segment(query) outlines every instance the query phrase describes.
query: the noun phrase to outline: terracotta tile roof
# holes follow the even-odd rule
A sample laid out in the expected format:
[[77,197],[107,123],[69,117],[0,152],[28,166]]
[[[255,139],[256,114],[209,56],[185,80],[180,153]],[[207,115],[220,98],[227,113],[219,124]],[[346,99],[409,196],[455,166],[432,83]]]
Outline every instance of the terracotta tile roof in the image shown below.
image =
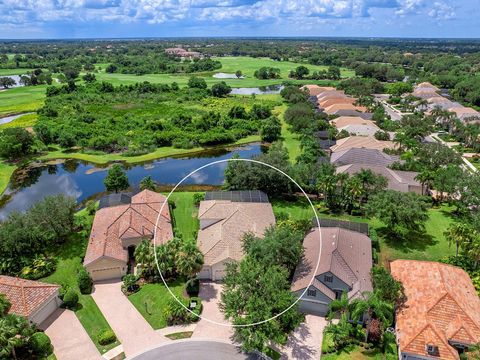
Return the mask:
[[37,281],[29,280],[13,277],[0,275],[0,293],[5,295],[12,305],[9,312],[27,317],[33,314],[54,294],[58,291],[59,287],[58,285],[47,284]]
[[347,125],[338,129],[339,132],[345,130],[348,134],[356,136],[374,136],[376,132],[380,130],[376,125],[372,126],[373,125]]
[[310,96],[315,96],[322,92],[330,90],[335,90],[335,88],[331,87],[321,87],[317,85],[313,85],[312,84],[308,85],[305,85],[301,87],[301,89],[305,89],[309,91]]
[[[361,233],[337,227],[322,227],[321,231],[317,226],[306,236],[303,243],[304,247],[304,256],[295,271],[291,287],[292,291],[297,291],[305,289],[313,276],[318,276],[327,272],[331,272],[352,288],[347,295],[351,298],[360,296],[362,292],[368,291],[372,291],[372,287],[370,279],[370,270],[372,266],[372,258],[371,241],[369,237]],[[327,292],[317,287],[317,282],[322,283],[317,280],[313,285],[329,297],[335,300],[335,295],[333,291]],[[320,254],[320,262],[317,271],[315,272],[319,254]],[[321,250],[320,252],[319,231],[321,232]]]
[[[149,190],[145,190],[132,197],[131,204],[103,208],[97,211],[93,224],[87,249],[84,261],[85,266],[102,257],[107,257],[123,261],[127,261],[127,250],[122,247],[122,239],[142,237],[153,238],[155,226],[160,209],[167,197]],[[170,240],[173,236],[170,214],[167,203],[163,208],[159,221],[157,229],[157,237],[156,242],[161,243]]]
[[343,97],[339,98],[330,98],[323,100],[319,102],[319,106],[322,108],[326,108],[327,107],[336,104],[353,104],[358,100],[354,98]]
[[454,340],[467,344],[472,344],[480,341],[480,300],[468,275],[465,271],[457,267],[436,262],[405,260],[394,260],[390,267],[393,276],[403,283],[407,300],[404,307],[397,311],[396,319],[397,338],[402,352],[427,356],[426,344],[438,346],[439,358],[449,360],[459,360],[459,354],[447,341]]
[[374,126],[378,128],[375,122],[373,121],[364,119],[360,117],[352,116],[341,116],[332,120],[331,119],[331,124],[335,126],[337,129],[350,125],[365,125]]
[[351,104],[346,103],[348,104],[337,104],[331,105],[325,108],[324,112],[328,114],[336,114],[338,111],[343,110],[353,110],[361,112],[365,112],[367,110],[366,108],[362,106],[358,106]]
[[330,90],[324,91],[322,92],[317,95],[317,101],[320,102],[330,99],[346,98],[347,97],[344,92],[343,90],[338,90],[332,89],[334,90]]
[[241,240],[244,234],[250,232],[258,237],[262,237],[266,229],[275,224],[275,219],[272,208],[270,203],[234,202],[227,200],[208,200],[200,202],[199,212],[200,228],[197,241],[199,248],[204,255],[204,261],[205,265],[213,265],[227,259],[238,261],[243,257],[242,244]]
[[352,136],[338,140],[336,144],[330,148],[332,152],[347,150],[353,148],[361,148],[382,150],[386,148],[394,149],[397,146],[391,141],[381,141],[369,136]]

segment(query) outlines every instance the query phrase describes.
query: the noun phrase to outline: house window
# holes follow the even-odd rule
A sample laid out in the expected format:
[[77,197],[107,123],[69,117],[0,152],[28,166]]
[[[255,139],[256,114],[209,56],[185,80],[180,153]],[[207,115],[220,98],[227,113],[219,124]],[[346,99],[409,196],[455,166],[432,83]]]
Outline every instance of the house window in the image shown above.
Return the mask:
[[438,356],[439,353],[438,348],[437,346],[431,344],[427,344],[426,347],[427,354],[433,356]]
[[316,289],[308,289],[307,292],[307,296],[316,297]]
[[331,275],[325,275],[324,277],[324,281],[330,283],[334,282],[333,281],[333,276]]

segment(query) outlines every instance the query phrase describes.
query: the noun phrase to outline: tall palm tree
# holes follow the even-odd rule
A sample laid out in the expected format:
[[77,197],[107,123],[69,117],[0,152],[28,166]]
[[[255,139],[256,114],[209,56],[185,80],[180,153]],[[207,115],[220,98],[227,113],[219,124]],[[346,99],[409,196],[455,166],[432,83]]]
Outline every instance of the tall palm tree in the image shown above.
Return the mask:
[[155,259],[153,251],[153,245],[149,239],[143,239],[135,249],[134,256],[137,264],[142,264],[142,268],[146,277],[154,273],[156,269],[155,268]]
[[141,190],[145,190],[147,189],[153,191],[156,189],[156,185],[151,176],[147,176],[140,181],[140,188]]
[[456,256],[458,256],[459,248],[465,246],[465,244],[470,243],[472,238],[473,230],[470,226],[464,223],[452,223],[449,227],[444,233],[445,236],[448,241],[450,247],[451,243],[455,243],[456,249]]
[[159,267],[162,272],[162,276],[165,278],[171,277],[175,271],[175,254],[171,250],[167,243],[155,247],[157,261]]
[[430,188],[431,188],[433,182],[435,178],[435,172],[426,169],[419,173],[415,176],[415,180],[420,182],[422,186],[422,195],[424,195],[424,191],[425,191]]
[[332,320],[336,313],[340,314],[340,316],[346,315],[348,320],[348,318],[352,309],[352,307],[349,300],[347,292],[343,292],[340,298],[341,299],[336,299],[331,302],[330,301],[327,317],[328,320]]
[[363,187],[361,181],[358,177],[351,177],[347,183],[346,185],[346,189],[348,196],[348,206],[350,209],[350,214],[353,209],[353,205],[356,200],[359,202],[359,208],[360,206],[360,201],[361,197],[363,194]]
[[360,320],[364,314],[367,314],[368,318],[374,318],[380,320],[384,326],[390,326],[393,321],[393,306],[389,303],[379,298],[379,297],[376,293],[368,292],[363,292],[363,298],[355,299],[352,303],[353,308],[352,315],[354,319]]
[[180,249],[180,251],[177,255],[176,266],[179,272],[183,275],[187,276],[189,279],[194,277],[202,269],[204,262],[204,256],[198,248],[195,243],[191,242],[186,242]]

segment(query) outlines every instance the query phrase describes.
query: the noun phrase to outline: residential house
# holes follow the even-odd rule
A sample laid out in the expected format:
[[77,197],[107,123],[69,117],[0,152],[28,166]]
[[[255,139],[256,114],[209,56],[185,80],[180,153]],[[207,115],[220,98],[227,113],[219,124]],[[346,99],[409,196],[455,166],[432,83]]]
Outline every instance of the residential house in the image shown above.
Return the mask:
[[303,90],[307,90],[310,96],[316,96],[324,91],[335,90],[335,88],[333,87],[322,87],[317,85],[311,84],[307,85],[305,85],[300,88]]
[[375,125],[357,125],[351,124],[353,125],[347,125],[338,129],[339,132],[344,131],[345,131],[352,136],[369,136],[373,137],[379,130],[380,132],[380,128]]
[[0,294],[4,294],[11,304],[9,312],[26,317],[30,321],[38,325],[46,319],[60,306],[61,302],[59,298],[59,286],[51,284],[44,283],[37,281],[23,279],[16,277],[4,276],[0,275]]
[[349,164],[337,167],[337,173],[348,173],[350,176],[358,173],[362,170],[369,170],[378,175],[380,175],[386,178],[388,183],[387,188],[391,190],[395,190],[401,192],[413,192],[420,195],[424,194],[422,185],[414,178],[419,174],[415,172],[393,170],[385,166],[366,164]]
[[400,359],[405,360],[431,359],[454,360],[459,360],[461,352],[467,347],[480,342],[480,300],[468,274],[463,270],[457,267],[436,262],[409,260],[395,260],[390,265],[392,276],[402,282],[406,297],[406,303],[396,310],[396,332]]
[[348,97],[345,97],[341,98],[329,98],[319,102],[319,107],[322,108],[326,108],[332,105],[339,104],[355,104],[357,100],[358,99]]
[[352,148],[345,150],[332,153],[330,158],[330,162],[335,165],[338,166],[353,164],[360,164],[382,166],[387,167],[391,165],[396,162],[401,162],[400,157],[395,155],[391,155],[387,154],[381,150],[376,149],[356,148]]
[[[173,233],[169,208],[165,196],[149,190],[145,190],[133,196],[120,196],[118,201],[101,201],[101,204],[114,205],[100,208],[96,213],[91,232],[84,260],[84,265],[91,275],[94,281],[113,279],[119,279],[126,274],[129,262],[131,267],[135,265],[133,256],[135,248],[143,239],[153,239],[156,231],[156,243],[161,244],[173,238]],[[159,212],[165,202],[161,214]]]
[[304,250],[304,256],[295,271],[291,288],[295,295],[302,298],[298,304],[301,311],[307,313],[322,316],[327,315],[329,303],[341,297],[342,293],[346,292],[349,299],[359,298],[366,291],[372,291],[372,286],[370,278],[370,272],[372,265],[372,255],[371,240],[366,234],[341,227],[331,227],[321,226],[321,228],[316,227],[308,233],[303,242]]
[[353,148],[361,148],[382,150],[387,149],[395,149],[396,145],[391,141],[384,141],[378,140],[373,137],[369,136],[352,136],[337,140],[336,144],[330,148],[331,152],[335,152],[347,150]]
[[337,128],[337,129],[342,128],[349,125],[365,125],[369,126],[376,127],[379,129],[374,121],[364,119],[360,117],[352,116],[341,116],[331,120],[331,124]]
[[346,103],[348,104],[337,104],[331,105],[325,108],[324,112],[330,115],[334,115],[338,114],[338,111],[343,110],[349,110],[353,111],[364,112],[368,110],[364,107],[351,104]]
[[335,115],[341,116],[358,117],[365,119],[370,120],[372,119],[373,115],[372,113],[362,112],[355,110],[346,109],[342,109],[337,111],[336,111]]
[[217,281],[222,280],[225,274],[225,268],[227,263],[241,260],[243,256],[242,242],[243,236],[247,233],[251,233],[258,237],[263,237],[264,231],[275,224],[275,219],[272,207],[266,195],[259,191],[239,191],[221,192],[207,192],[205,200],[200,202],[198,217],[200,224],[198,235],[197,244],[200,250],[204,255],[204,265],[198,276],[202,279]]

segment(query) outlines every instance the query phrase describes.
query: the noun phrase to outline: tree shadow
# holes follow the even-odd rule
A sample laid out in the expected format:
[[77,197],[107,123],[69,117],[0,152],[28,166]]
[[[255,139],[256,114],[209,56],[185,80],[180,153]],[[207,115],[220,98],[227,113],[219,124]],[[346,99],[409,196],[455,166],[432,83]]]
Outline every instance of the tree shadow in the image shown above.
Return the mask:
[[424,229],[416,231],[410,231],[404,236],[400,237],[395,235],[386,227],[377,228],[377,232],[380,237],[383,238],[386,244],[393,249],[401,251],[407,253],[414,251],[425,251],[429,247],[436,245],[439,241],[429,234]]
[[208,302],[212,300],[217,298],[218,292],[219,291],[215,288],[214,283],[201,281],[200,285],[200,289],[199,296],[202,300]]
[[[306,324],[302,323],[289,338],[287,342],[287,347],[291,348],[291,354],[293,359],[309,359],[314,358],[319,355],[314,347],[309,346],[305,342],[306,340],[311,334]],[[283,353],[281,359],[287,359],[286,355]]]

